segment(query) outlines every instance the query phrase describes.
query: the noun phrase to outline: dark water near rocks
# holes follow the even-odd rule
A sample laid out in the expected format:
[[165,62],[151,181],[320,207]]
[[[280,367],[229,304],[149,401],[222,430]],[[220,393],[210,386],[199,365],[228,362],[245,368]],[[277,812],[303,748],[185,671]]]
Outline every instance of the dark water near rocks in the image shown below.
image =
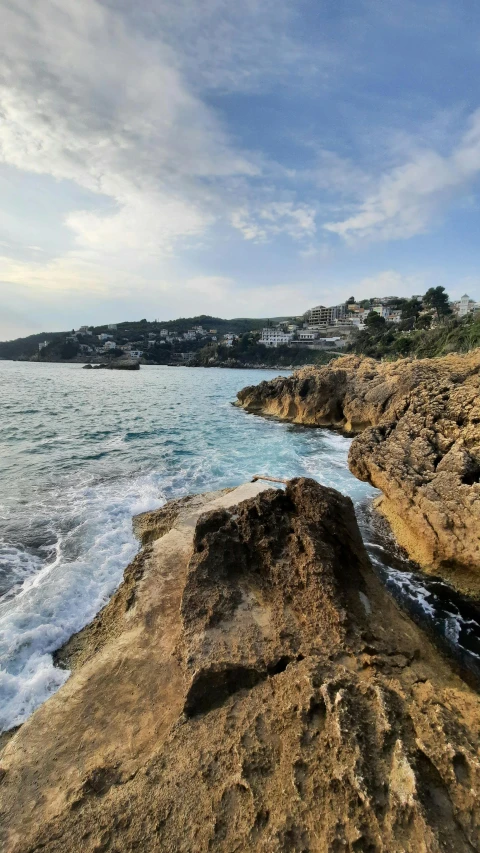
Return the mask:
[[351,476],[346,462],[350,440],[333,431],[304,428],[257,417],[231,406],[238,389],[279,374],[273,371],[147,367],[138,372],[83,371],[80,365],[66,365],[0,362],[0,731],[20,723],[63,683],[68,673],[53,666],[52,652],[95,616],[121,581],[123,570],[139,548],[131,529],[131,515],[156,507],[177,496],[240,484],[259,472],[280,477],[309,476],[352,496],[372,560],[389,588],[472,669],[480,662],[480,614],[447,589],[415,573],[376,524],[369,510],[375,490]]

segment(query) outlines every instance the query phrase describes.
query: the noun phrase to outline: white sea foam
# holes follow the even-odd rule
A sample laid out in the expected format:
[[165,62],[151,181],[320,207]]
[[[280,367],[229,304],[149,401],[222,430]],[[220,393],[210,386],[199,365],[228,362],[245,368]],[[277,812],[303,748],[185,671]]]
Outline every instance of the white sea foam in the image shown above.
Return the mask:
[[105,604],[121,580],[124,569],[139,547],[132,533],[131,516],[160,504],[158,484],[153,475],[83,489],[65,497],[76,504],[79,520],[71,535],[77,534],[82,540],[81,558],[70,560],[66,556],[60,540],[56,559],[29,575],[15,598],[0,605],[0,731],[21,723],[46,699],[62,685],[69,673],[53,666],[52,652],[90,621]]

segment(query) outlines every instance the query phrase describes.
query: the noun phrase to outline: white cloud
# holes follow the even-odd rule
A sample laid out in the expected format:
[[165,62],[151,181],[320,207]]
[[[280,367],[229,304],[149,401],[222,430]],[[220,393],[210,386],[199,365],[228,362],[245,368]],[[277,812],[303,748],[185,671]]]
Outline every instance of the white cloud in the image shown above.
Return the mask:
[[259,168],[232,145],[214,112],[186,87],[171,52],[159,39],[151,40],[127,28],[123,19],[95,1],[45,0],[34,4],[21,0],[15,5],[2,11],[2,57],[0,63],[0,99],[3,119],[0,131],[0,160],[23,170],[69,180],[114,201],[117,209],[110,215],[86,210],[73,212],[66,219],[81,246],[108,252],[129,247],[154,254],[171,249],[176,239],[202,233],[223,209],[217,186],[235,176],[253,176]]
[[381,176],[377,189],[369,194],[354,214],[339,222],[330,222],[324,225],[324,229],[347,239],[387,240],[408,238],[426,231],[436,215],[444,211],[447,204],[454,199],[464,196],[470,191],[472,184],[480,176],[480,109],[471,116],[468,129],[447,157],[432,150],[419,151],[406,163]]
[[281,234],[285,234],[295,240],[302,240],[314,236],[316,229],[315,217],[316,213],[314,208],[306,204],[297,204],[290,202],[272,202],[256,209],[249,209],[246,205],[232,212],[231,221],[233,227],[240,231],[246,239],[256,242],[264,242],[270,238]]

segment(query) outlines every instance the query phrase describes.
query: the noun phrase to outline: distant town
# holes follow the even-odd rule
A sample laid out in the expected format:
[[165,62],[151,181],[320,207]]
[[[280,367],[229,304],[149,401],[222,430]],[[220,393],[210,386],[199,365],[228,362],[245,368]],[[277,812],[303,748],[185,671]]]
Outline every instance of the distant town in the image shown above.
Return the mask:
[[[407,354],[410,347],[408,336],[423,330],[433,330],[447,321],[451,322],[480,317],[480,304],[465,293],[458,301],[451,302],[442,287],[432,288],[424,295],[407,298],[393,296],[377,297],[357,302],[353,296],[344,302],[331,306],[318,305],[308,309],[302,316],[264,320],[241,318],[231,321],[205,316],[193,319],[162,322],[157,320],[114,323],[103,326],[84,325],[67,333],[51,333],[0,344],[0,358],[44,361],[101,361],[115,358],[132,359],[148,364],[197,364],[205,366],[235,361],[272,363],[282,356],[283,362],[297,364],[322,361],[319,353],[340,354],[345,351],[366,351],[379,336],[393,343],[399,354]],[[278,358],[267,355],[270,350],[278,350]]]

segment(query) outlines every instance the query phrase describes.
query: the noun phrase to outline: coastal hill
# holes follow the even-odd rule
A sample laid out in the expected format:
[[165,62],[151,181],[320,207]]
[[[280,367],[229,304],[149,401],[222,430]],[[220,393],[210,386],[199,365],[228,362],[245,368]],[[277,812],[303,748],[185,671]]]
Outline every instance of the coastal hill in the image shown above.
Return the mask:
[[250,411],[312,426],[334,426],[357,436],[352,443],[349,455],[349,468],[359,479],[368,481],[383,492],[380,508],[392,525],[398,540],[419,563],[441,573],[460,589],[477,595],[480,591],[480,348],[468,354],[421,360],[411,359],[383,363],[367,358],[346,355],[325,368],[301,370],[289,377],[282,377],[243,389],[238,395],[238,404]]
[[168,321],[129,321],[99,326],[83,326],[70,332],[43,333],[0,344],[0,359],[27,360],[42,362],[112,362],[120,358],[133,358],[147,365],[187,365],[205,367],[297,367],[308,364],[322,365],[347,351],[379,359],[395,360],[406,356],[433,357],[453,352],[466,352],[480,345],[480,305],[466,295],[456,302],[451,302],[443,287],[429,289],[423,297],[376,297],[356,303],[353,297],[335,307],[316,306],[298,317],[261,319],[247,318],[225,319],[205,315]]
[[[237,335],[259,330],[269,322],[278,322],[285,318],[276,317],[271,319],[235,318],[230,320],[206,315],[164,321],[143,319],[139,321],[126,321],[108,324],[81,327],[77,330],[54,332],[43,332],[9,341],[0,342],[0,358],[19,359],[28,359],[39,354],[39,345],[46,341],[53,344],[59,360],[72,358],[73,350],[77,348],[73,345],[63,353],[58,348],[63,344],[92,345],[92,341],[100,335],[104,335],[120,344],[138,343],[147,346],[149,334],[155,338],[160,338],[160,330],[164,329],[171,335],[175,334],[181,336],[193,328],[200,326],[208,333],[212,330],[210,337],[230,332]],[[65,340],[70,336],[75,336],[76,341]],[[187,340],[181,346],[189,348]]]
[[251,483],[226,492],[178,500],[136,521],[145,546],[126,572],[123,584],[94,622],[73,638],[57,657],[74,670],[68,682],[23,725],[7,744],[0,759],[1,848],[10,853],[131,853],[196,853],[246,851],[253,853],[405,853],[469,853],[480,848],[478,733],[480,726],[480,698],[455,674],[422,632],[396,606],[372,569],[363,546],[350,499],[309,479],[290,480],[285,491]]

